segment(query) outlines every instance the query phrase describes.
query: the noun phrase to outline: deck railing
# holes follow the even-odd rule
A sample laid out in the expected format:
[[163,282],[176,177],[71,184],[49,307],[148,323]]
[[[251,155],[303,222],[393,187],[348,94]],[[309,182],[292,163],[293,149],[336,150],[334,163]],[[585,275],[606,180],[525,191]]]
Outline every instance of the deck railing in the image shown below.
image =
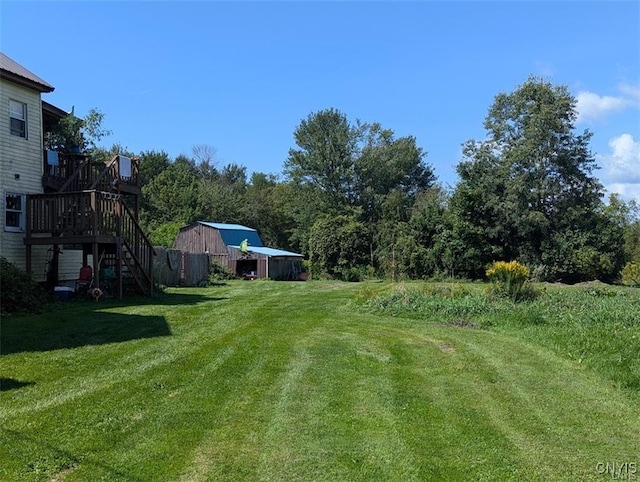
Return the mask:
[[116,155],[107,163],[95,161],[89,156],[82,154],[69,154],[57,153],[57,161],[53,165],[51,155],[46,150],[44,156],[44,167],[43,184],[50,186],[55,186],[59,192],[74,192],[92,189],[111,191],[116,184],[139,188],[139,159],[131,159]]
[[97,242],[95,238],[103,238],[98,242],[111,242],[123,243],[126,249],[124,260],[140,286],[147,294],[151,294],[152,282],[153,246],[138,224],[134,215],[125,204],[121,195],[92,190],[88,191],[33,194],[27,196],[27,228],[26,232],[27,242],[35,235],[40,236],[48,234],[52,237],[73,238],[75,242]]
[[142,230],[137,222],[135,217],[131,211],[124,203],[120,203],[121,210],[120,221],[120,230],[123,241],[128,253],[132,256],[135,266],[128,266],[137,281],[139,286],[144,287],[145,291],[150,290],[146,294],[150,295],[153,287],[153,277],[152,275],[154,250],[151,242]]
[[103,236],[114,237],[118,236],[118,207],[121,202],[120,195],[97,191],[82,191],[78,192],[69,192],[38,194],[27,195],[27,236],[34,234],[50,234],[54,236]]

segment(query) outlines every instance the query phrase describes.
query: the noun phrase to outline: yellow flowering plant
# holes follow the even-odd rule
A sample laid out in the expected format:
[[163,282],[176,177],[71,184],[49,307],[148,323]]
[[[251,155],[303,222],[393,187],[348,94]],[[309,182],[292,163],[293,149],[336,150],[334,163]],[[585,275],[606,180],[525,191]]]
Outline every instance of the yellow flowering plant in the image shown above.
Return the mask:
[[632,262],[628,262],[624,267],[621,273],[621,279],[623,285],[631,286],[640,287],[640,265]]
[[516,302],[524,285],[529,280],[530,274],[529,269],[524,265],[514,260],[509,262],[503,261],[494,262],[486,271],[486,276],[493,285],[494,290],[499,293],[509,297]]

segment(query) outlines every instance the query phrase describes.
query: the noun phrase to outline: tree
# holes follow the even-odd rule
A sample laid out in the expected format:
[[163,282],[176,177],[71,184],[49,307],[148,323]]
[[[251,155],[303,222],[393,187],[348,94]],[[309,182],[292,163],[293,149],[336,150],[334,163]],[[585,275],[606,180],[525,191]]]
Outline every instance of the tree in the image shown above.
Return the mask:
[[369,234],[365,226],[352,216],[341,215],[332,217],[326,216],[317,219],[310,230],[309,241],[309,259],[313,276],[326,275],[348,281],[359,280],[368,257],[368,246],[367,239]]
[[246,189],[245,195],[246,215],[248,225],[258,230],[262,240],[266,245],[286,249],[295,249],[289,241],[293,228],[293,220],[287,207],[285,194],[286,185],[280,183],[276,175],[254,172]]
[[388,197],[403,211],[402,216],[408,218],[408,211],[420,191],[428,188],[435,180],[432,168],[423,161],[425,154],[412,136],[396,138],[392,130],[383,128],[379,123],[349,122],[346,115],[332,108],[311,114],[293,132],[298,149],[291,149],[284,169],[287,180],[291,214],[296,223],[291,239],[306,254],[310,240],[309,230],[319,218],[326,215],[351,217],[366,225],[368,234],[366,240],[369,250],[368,262],[373,265],[376,260],[377,243],[385,242],[386,236],[372,236],[377,230],[376,225],[384,221],[385,203]]
[[111,135],[111,131],[102,126],[105,114],[96,108],[91,108],[84,118],[75,116],[74,110],[72,106],[72,111],[61,119],[45,137],[44,141],[46,148],[66,152],[72,152],[77,150],[78,152],[91,151],[97,147],[97,143],[104,137]]
[[184,225],[198,220],[199,216],[198,202],[201,188],[201,184],[195,175],[193,167],[188,158],[179,157],[165,169],[150,180],[142,189],[143,197],[145,201],[141,216],[144,226],[151,231],[163,224],[170,223],[178,223]]
[[198,176],[202,179],[213,179],[217,174],[217,168],[218,162],[216,158],[217,154],[217,149],[211,145],[201,144],[192,147],[193,161],[196,167]]
[[614,254],[602,237],[592,232],[594,224],[602,226],[608,219],[601,217],[603,188],[592,172],[596,167],[595,160],[589,149],[590,132],[574,133],[576,101],[564,86],[554,86],[540,79],[530,78],[512,93],[497,95],[484,123],[487,133],[486,141],[468,141],[463,148],[464,160],[456,166],[460,181],[453,195],[451,207],[456,217],[453,233],[477,252],[479,259],[465,273],[474,277],[481,276],[484,265],[496,260],[518,259],[544,273],[546,278],[573,281],[594,277],[609,277],[615,269]]
[[120,155],[125,156],[130,158],[135,157],[135,154],[120,144],[116,143],[109,148],[96,147],[91,150],[91,155],[94,160],[106,163],[110,161],[116,156]]
[[139,173],[141,186],[144,186],[149,183],[152,179],[170,166],[171,162],[167,153],[163,151],[145,151],[140,154],[140,162]]
[[177,222],[169,222],[157,226],[154,230],[149,233],[149,237],[154,246],[160,246],[170,248],[172,247],[175,240],[183,223]]
[[359,124],[358,131],[363,138],[354,164],[356,203],[363,210],[363,217],[366,222],[377,222],[381,215],[381,207],[387,197],[392,193],[403,196],[406,200],[406,206],[410,206],[418,193],[429,188],[435,180],[435,176],[431,167],[422,162],[426,154],[416,144],[415,138],[411,136],[395,138],[392,130],[383,128],[377,123],[371,124]]
[[290,149],[288,158],[285,162],[284,169],[285,175],[295,183],[312,186],[326,195],[326,202],[335,206],[351,201],[354,195],[354,161],[358,132],[349,122],[346,115],[334,109],[327,109],[310,115],[295,129],[294,136],[298,149]]

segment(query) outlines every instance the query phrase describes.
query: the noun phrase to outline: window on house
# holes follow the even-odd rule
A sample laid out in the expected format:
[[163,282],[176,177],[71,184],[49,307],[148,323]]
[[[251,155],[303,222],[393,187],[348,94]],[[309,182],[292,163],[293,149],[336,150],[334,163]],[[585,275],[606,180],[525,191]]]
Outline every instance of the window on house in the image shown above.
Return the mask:
[[23,103],[12,100],[9,101],[10,107],[10,124],[11,134],[17,136],[25,138],[27,137],[26,125],[27,115],[27,105]]
[[5,198],[5,230],[10,231],[24,231],[25,225],[25,196],[21,194],[11,193],[6,193]]

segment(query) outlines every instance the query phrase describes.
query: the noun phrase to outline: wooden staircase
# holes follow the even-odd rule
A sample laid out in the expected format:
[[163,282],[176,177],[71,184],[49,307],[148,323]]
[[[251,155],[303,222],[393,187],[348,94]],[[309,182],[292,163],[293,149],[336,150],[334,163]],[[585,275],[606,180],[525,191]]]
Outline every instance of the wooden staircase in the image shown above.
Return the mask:
[[31,245],[82,245],[84,260],[89,254],[93,256],[95,284],[100,287],[112,282],[104,277],[109,268],[115,275],[115,293],[119,298],[130,291],[149,296],[153,293],[153,276],[152,271],[154,251],[151,242],[139,226],[138,219],[140,188],[138,180],[138,165],[136,160],[116,156],[108,163],[97,163],[85,155],[60,155],[59,163],[43,177],[43,185],[48,193],[27,195],[27,223],[25,243],[27,247],[27,269],[30,271]]

